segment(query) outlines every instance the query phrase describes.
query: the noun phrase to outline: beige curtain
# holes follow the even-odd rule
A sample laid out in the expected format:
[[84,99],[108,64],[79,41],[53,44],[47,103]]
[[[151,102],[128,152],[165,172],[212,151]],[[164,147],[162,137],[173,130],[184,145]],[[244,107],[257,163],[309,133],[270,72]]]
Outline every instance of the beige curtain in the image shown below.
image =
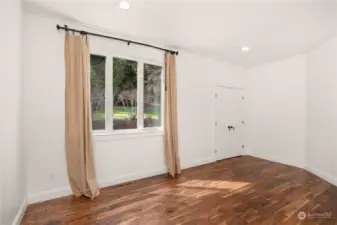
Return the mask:
[[82,35],[76,36],[77,35],[66,34],[65,39],[65,61],[66,77],[65,100],[65,131],[66,151],[67,167],[69,180],[73,194],[77,197],[83,195],[93,198],[99,195],[99,189],[96,180],[94,167],[94,163],[91,132],[92,128],[91,117],[90,90],[90,55],[87,37]]
[[166,164],[168,169],[169,174],[174,177],[176,175],[181,173],[180,162],[178,148],[178,138],[177,115],[177,98],[176,75],[176,58],[174,54],[165,53],[165,90],[166,90],[165,95],[164,118],[164,148],[166,160]]

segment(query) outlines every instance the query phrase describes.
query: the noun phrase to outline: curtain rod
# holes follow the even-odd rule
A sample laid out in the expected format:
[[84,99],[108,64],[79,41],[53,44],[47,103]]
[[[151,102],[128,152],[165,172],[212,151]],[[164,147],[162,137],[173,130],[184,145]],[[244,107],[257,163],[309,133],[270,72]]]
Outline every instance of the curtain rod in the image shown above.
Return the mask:
[[82,30],[79,30],[70,28],[66,25],[63,26],[63,27],[58,24],[56,26],[57,30],[64,30],[67,32],[69,31],[79,33],[82,35],[89,35],[99,37],[116,40],[119,41],[126,42],[128,45],[133,44],[139,45],[156,49],[171,53],[171,54],[175,54],[178,55],[178,51],[175,51],[163,48],[148,44],[124,39],[110,36],[94,33]]

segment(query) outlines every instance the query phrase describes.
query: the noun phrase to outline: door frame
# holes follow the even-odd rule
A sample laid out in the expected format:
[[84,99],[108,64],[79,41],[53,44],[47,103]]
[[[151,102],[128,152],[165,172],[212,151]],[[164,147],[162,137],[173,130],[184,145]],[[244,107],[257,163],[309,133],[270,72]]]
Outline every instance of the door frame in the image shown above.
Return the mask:
[[[214,161],[219,161],[217,157],[215,138],[216,132],[216,107],[217,93],[217,89],[220,88],[228,89],[241,90],[243,94],[243,96],[244,98],[245,96],[243,92],[244,90],[245,89],[241,87],[222,85],[215,85],[213,88],[213,100],[214,98],[213,105],[213,120],[212,139],[212,149]],[[245,150],[244,148],[241,152],[241,155],[238,156],[246,155],[245,154]],[[243,140],[245,140],[244,135],[243,136]],[[223,160],[225,160],[224,158]],[[244,121],[244,118],[243,119]]]

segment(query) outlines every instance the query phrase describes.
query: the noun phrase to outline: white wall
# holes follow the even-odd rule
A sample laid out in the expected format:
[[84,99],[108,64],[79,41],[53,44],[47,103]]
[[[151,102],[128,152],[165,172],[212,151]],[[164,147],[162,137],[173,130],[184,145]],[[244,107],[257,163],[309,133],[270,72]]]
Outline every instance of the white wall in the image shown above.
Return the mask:
[[267,159],[301,167],[305,166],[305,151],[306,107],[306,59],[303,55],[282,60],[265,65],[252,68],[247,72],[246,88],[247,98],[247,119],[246,123],[247,131],[247,146],[248,154]]
[[[64,32],[58,32],[55,27],[57,23],[71,23],[66,21],[25,13],[24,18],[24,68],[23,105],[24,109],[23,120],[23,139],[28,161],[28,194],[30,203],[64,195],[70,194],[66,170],[64,142],[64,61],[63,50]],[[183,168],[210,162],[214,160],[213,141],[214,108],[213,106],[215,85],[224,85],[242,87],[243,69],[220,62],[184,52],[180,52],[177,58],[178,111],[179,127],[179,142],[181,162]],[[94,140],[96,168],[99,185],[105,186],[166,172],[164,161],[163,146],[163,137],[161,133],[154,134],[105,136],[96,136]],[[128,46],[122,43],[91,37],[90,42],[91,50],[96,51],[102,50],[133,57],[143,57],[156,61],[163,62],[163,53],[158,51],[136,46]]]
[[267,159],[305,168],[309,171],[336,185],[337,185],[337,141],[336,137],[337,131],[337,60],[337,37],[322,44],[306,55],[278,61],[270,64],[252,68],[247,71],[246,89],[247,101],[247,137],[248,154]]
[[0,77],[0,101],[1,105],[0,116],[0,203],[0,225],[9,225],[18,221],[20,206],[24,207],[26,197],[25,177],[23,171],[23,154],[21,142],[21,112],[23,108],[21,106],[21,18],[21,0],[8,0],[0,2],[0,26],[2,30],[0,37],[0,50],[1,48],[0,65],[1,70]]
[[308,55],[307,60],[308,81],[307,84],[307,165],[308,169],[320,176],[337,185],[337,137],[337,96],[336,92],[337,88],[337,38],[335,38],[323,44]]
[[337,141],[336,137],[337,131],[337,97],[336,93],[337,85],[337,37],[327,42],[322,44],[314,50],[306,55],[283,60],[250,69],[247,73],[246,87],[247,99],[247,140],[248,154],[267,159],[305,168],[310,171],[336,185],[337,185],[337,151]]

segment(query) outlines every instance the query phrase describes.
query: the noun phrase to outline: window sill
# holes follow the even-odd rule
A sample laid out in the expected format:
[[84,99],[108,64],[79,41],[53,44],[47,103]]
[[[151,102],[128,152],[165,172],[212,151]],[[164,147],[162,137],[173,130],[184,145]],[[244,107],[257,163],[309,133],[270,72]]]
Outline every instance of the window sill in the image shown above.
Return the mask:
[[103,131],[94,131],[93,134],[93,140],[96,141],[107,141],[115,139],[135,138],[144,137],[159,136],[163,136],[165,131],[161,128],[144,128],[146,129],[138,130],[123,130],[111,132]]

